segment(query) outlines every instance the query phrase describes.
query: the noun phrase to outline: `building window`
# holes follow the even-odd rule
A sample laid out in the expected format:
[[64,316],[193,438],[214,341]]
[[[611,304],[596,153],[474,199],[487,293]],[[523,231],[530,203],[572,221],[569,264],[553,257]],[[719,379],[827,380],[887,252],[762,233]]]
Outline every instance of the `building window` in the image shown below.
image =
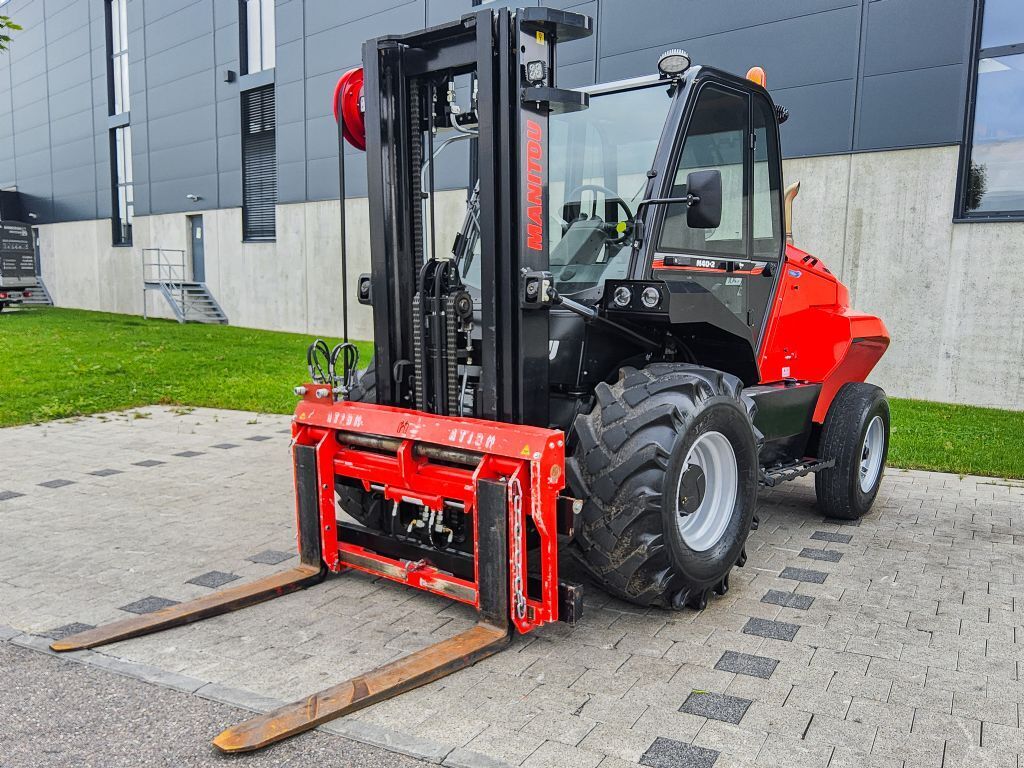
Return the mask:
[[118,245],[130,245],[132,241],[132,224],[134,212],[131,130],[130,126],[126,125],[111,130],[111,155],[114,159],[112,177],[113,199],[113,242]]
[[985,0],[980,4],[977,49],[961,172],[960,215],[965,218],[1024,218],[1024,5],[1018,0]]
[[240,26],[241,68],[243,74],[252,74],[275,67],[275,53],[274,0],[239,0]]
[[247,240],[272,240],[275,236],[275,207],[277,196],[275,109],[275,86],[271,85],[243,92],[242,97],[243,238]]
[[128,73],[127,32],[127,0],[107,0],[108,54],[108,82],[110,115],[115,115],[128,112],[130,108],[130,95]]

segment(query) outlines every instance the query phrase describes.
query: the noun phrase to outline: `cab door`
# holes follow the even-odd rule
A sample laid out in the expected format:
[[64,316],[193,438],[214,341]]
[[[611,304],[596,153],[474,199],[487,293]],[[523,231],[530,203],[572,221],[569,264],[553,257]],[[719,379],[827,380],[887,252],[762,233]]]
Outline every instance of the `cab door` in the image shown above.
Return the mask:
[[[694,317],[682,319],[691,330],[691,343],[699,360],[729,370],[730,355],[743,354],[736,371],[748,384],[757,379],[756,353],[775,288],[782,253],[781,176],[777,129],[772,104],[760,94],[713,78],[697,85],[692,110],[663,191],[665,198],[687,198],[687,176],[693,172],[716,171],[721,175],[722,193],[721,220],[716,228],[695,228],[687,225],[687,203],[679,202],[663,206],[650,267],[651,278],[666,281],[671,292],[693,295]],[[733,340],[743,342],[744,350],[735,350]]]

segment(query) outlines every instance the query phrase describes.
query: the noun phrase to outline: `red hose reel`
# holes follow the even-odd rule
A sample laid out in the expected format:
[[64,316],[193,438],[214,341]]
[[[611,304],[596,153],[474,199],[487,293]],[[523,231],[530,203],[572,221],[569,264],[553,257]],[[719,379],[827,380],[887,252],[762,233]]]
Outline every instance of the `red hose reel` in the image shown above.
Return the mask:
[[346,72],[339,79],[335,87],[333,105],[335,120],[342,119],[342,130],[345,140],[357,149],[365,151],[366,145],[365,123],[362,105],[364,75],[362,67],[357,67]]

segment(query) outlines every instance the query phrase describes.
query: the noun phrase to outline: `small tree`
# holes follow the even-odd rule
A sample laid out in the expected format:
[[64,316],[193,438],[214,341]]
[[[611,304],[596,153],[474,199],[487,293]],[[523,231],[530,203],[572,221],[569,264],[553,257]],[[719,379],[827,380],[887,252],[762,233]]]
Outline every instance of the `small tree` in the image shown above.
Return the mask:
[[15,31],[23,29],[8,16],[0,15],[0,52],[7,50],[12,39],[7,31]]

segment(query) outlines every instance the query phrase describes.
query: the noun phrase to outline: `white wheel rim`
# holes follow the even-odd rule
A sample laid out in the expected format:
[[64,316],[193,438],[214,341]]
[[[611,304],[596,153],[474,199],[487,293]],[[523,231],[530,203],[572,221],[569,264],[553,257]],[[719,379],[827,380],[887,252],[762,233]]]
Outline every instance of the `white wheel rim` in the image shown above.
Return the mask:
[[881,416],[875,416],[868,425],[861,451],[861,458],[859,472],[861,492],[868,493],[873,489],[879,478],[882,470],[885,435],[884,430],[884,424]]
[[[685,544],[694,551],[704,552],[715,546],[723,537],[729,525],[738,494],[738,481],[739,475],[735,452],[729,440],[722,433],[711,431],[700,435],[690,448],[677,483],[674,511],[679,532]],[[703,484],[694,500],[694,485],[699,485],[702,478]]]

